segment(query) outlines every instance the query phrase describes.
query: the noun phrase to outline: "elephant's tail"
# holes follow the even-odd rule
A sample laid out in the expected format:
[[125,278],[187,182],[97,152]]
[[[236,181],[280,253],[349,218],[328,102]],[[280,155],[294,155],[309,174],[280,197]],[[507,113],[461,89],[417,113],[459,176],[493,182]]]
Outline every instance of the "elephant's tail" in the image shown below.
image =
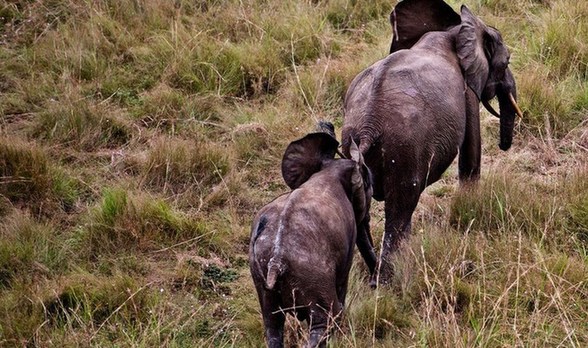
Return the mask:
[[[267,274],[264,266],[260,261],[260,255],[258,255],[258,242],[259,238],[263,233],[267,233],[268,226],[272,226],[270,221],[276,217],[271,214],[263,214],[258,217],[257,223],[252,227],[252,239],[250,249],[251,255],[250,259],[252,271],[253,272],[266,280],[264,286],[269,290],[273,289],[280,277],[286,269],[286,265],[284,255],[282,238],[284,233],[285,226],[280,216],[277,230],[273,242],[273,249],[269,255],[267,248],[271,247],[267,239],[263,244],[263,262],[264,264],[269,256],[269,262],[267,262]],[[271,239],[271,232],[267,237]]]
[[286,269],[284,259],[283,238],[285,227],[283,212],[280,219],[275,237],[273,250],[272,255],[267,265],[266,287],[268,290],[272,290],[277,282],[279,277],[283,274]]
[[362,139],[364,138],[360,139],[360,142],[358,146],[359,150],[363,157],[364,156],[365,156],[372,145],[372,143],[371,139]]
[[266,287],[269,291],[273,289],[277,281],[279,276],[283,274],[285,268],[281,259],[281,258],[275,256],[270,259],[268,266],[268,271],[266,279]]
[[349,126],[344,126],[342,130],[342,145],[345,156],[349,157],[349,150],[351,143],[352,138],[357,145],[359,150],[364,157],[374,142],[374,137],[370,134],[374,133],[372,132],[359,131],[353,127]]

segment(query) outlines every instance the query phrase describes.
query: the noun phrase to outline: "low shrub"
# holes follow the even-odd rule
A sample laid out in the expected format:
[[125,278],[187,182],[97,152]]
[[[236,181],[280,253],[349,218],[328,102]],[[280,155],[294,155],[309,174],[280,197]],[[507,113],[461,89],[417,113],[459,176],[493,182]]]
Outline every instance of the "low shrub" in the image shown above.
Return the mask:
[[101,202],[90,211],[83,229],[84,242],[80,245],[91,258],[106,254],[126,253],[132,251],[152,251],[167,245],[194,238],[196,245],[206,246],[207,239],[202,237],[206,231],[204,225],[199,222],[172,209],[165,201],[146,196],[131,196],[125,191],[121,189],[112,189],[104,192]]
[[11,346],[34,345],[36,333],[46,320],[43,306],[37,299],[35,291],[30,281],[14,281],[11,289],[0,289],[0,334],[2,337],[2,344],[6,346]]
[[462,190],[457,193],[451,204],[449,220],[451,224],[461,230],[469,228],[473,231],[478,231],[491,236],[515,233],[514,231],[522,230],[526,236],[534,238],[538,241],[543,240],[547,243],[558,243],[552,239],[555,232],[559,230],[560,226],[558,221],[554,221],[551,217],[558,209],[555,201],[549,197],[550,192],[543,192],[537,187],[520,177],[500,175],[487,175],[478,187],[471,190]]
[[539,60],[551,67],[555,78],[562,79],[570,75],[574,75],[584,79],[588,76],[588,22],[579,19],[588,17],[588,4],[584,2],[578,2],[570,3],[566,1],[560,0],[552,3],[549,11],[545,12],[540,19],[539,30],[541,35],[533,35],[531,43],[531,49]]

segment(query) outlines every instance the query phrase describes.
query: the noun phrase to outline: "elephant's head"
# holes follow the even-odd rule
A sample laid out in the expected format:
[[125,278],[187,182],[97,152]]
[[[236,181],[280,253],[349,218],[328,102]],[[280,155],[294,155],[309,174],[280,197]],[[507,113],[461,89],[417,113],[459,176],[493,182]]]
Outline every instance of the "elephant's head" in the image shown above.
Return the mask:
[[[508,67],[510,55],[499,31],[494,28],[487,26],[463,4],[459,15],[442,0],[404,0],[398,4],[392,12],[390,18],[394,33],[390,53],[403,49],[412,48],[424,34],[433,31],[448,31],[454,35],[454,49],[463,72],[465,81],[485,107],[494,115],[500,118],[500,149],[507,150],[511,147],[515,115],[523,116],[516,102],[516,84],[512,73]],[[495,97],[499,99],[500,114],[496,112],[488,102]]]
[[[362,221],[368,213],[373,190],[371,175],[356,144],[352,143],[350,151],[351,159],[334,159],[339,143],[334,137],[324,132],[310,133],[304,137],[289,144],[282,159],[282,175],[287,185],[293,190],[297,189],[315,174],[324,170],[325,175],[333,176],[327,180],[335,184],[341,183],[345,189],[354,209],[356,219],[358,223]],[[335,170],[326,170],[328,167]]]

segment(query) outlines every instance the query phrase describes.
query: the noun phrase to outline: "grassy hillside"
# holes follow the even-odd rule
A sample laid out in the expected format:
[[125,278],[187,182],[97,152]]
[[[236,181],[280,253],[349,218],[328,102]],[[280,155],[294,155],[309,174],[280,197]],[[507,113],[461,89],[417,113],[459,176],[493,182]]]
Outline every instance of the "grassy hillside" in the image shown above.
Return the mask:
[[[247,265],[249,225],[256,210],[286,189],[278,169],[285,145],[311,130],[318,119],[332,120],[340,132],[343,94],[354,75],[387,54],[391,33],[387,17],[395,1],[152,0],[90,1],[0,1],[0,346],[258,347],[264,344],[261,317]],[[552,346],[583,347],[588,343],[588,2],[572,0],[463,0],[485,22],[500,29],[512,53],[511,66],[518,84],[519,103],[526,117],[517,120],[513,148],[505,153],[498,149],[498,120],[482,112],[483,163],[481,185],[468,192],[458,190],[455,167],[423,194],[414,218],[413,234],[393,260],[396,271],[391,287],[371,291],[367,285],[365,268],[357,256],[353,269],[345,316],[331,347],[459,347]],[[384,229],[382,205],[375,203],[372,229],[378,242]],[[291,346],[306,339],[295,331],[302,326],[290,320],[287,339]],[[457,10],[462,1],[453,0],[448,2]]]

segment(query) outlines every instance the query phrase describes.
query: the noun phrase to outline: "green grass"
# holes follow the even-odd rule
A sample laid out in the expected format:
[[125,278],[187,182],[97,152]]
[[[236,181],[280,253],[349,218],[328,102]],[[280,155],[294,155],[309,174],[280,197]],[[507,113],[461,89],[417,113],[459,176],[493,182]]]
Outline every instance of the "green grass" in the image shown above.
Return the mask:
[[144,197],[129,196],[127,192],[121,189],[114,189],[105,192],[99,205],[90,210],[87,223],[83,229],[84,240],[82,246],[85,251],[85,255],[97,257],[103,254],[115,254],[133,251],[152,251],[174,243],[189,240],[198,241],[198,245],[204,245],[207,240],[204,238],[205,228],[202,223],[173,210],[165,201],[148,196]]
[[0,285],[4,288],[12,288],[12,282],[24,280],[31,283],[37,277],[61,273],[67,263],[68,250],[60,245],[61,240],[54,226],[34,221],[32,217],[19,213],[15,213],[6,217],[0,231],[2,238],[0,245]]
[[[280,176],[280,160],[289,142],[312,130],[319,119],[332,121],[340,133],[343,97],[350,82],[361,70],[387,55],[392,31],[388,23],[391,1],[199,1],[98,1],[43,0],[0,2],[0,269],[0,346],[258,347],[264,345],[260,309],[247,264],[250,222],[259,208],[288,189]],[[588,193],[587,143],[588,86],[587,79],[588,6],[585,1],[463,0],[485,22],[500,29],[509,48],[523,117],[517,121],[513,146],[509,152],[498,151],[498,121],[482,113],[483,154],[482,177],[478,187],[464,191],[457,186],[455,166],[423,194],[413,220],[413,233],[393,259],[395,272],[391,286],[373,291],[367,286],[366,269],[358,254],[352,269],[345,313],[329,346],[336,347],[430,347],[585,346],[587,342]],[[286,337],[289,346],[306,342],[305,325],[288,319]],[[373,203],[372,231],[379,245],[384,227],[382,204]],[[452,0],[448,2],[457,10],[463,1]]]

